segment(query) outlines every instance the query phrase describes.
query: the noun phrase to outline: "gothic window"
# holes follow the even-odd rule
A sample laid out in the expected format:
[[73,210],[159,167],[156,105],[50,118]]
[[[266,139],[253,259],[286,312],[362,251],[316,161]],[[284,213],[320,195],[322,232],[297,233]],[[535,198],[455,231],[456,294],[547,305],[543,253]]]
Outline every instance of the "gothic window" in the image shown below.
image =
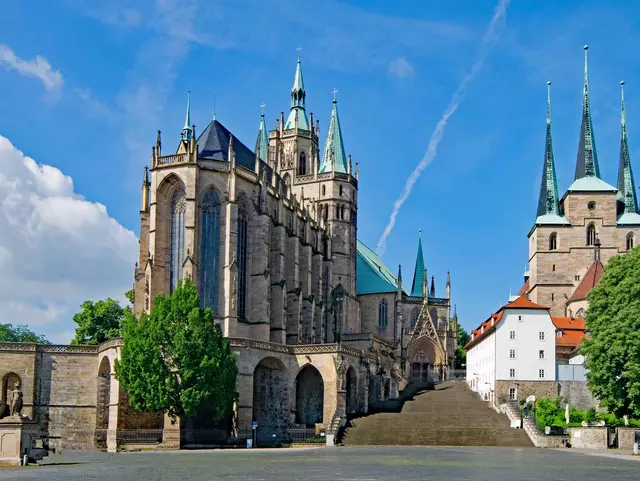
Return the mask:
[[171,252],[170,275],[170,293],[177,287],[179,281],[182,280],[184,256],[185,244],[185,226],[186,198],[184,189],[180,188],[174,194],[171,201]]
[[324,209],[324,222],[326,223],[328,220],[329,207],[327,204]]
[[341,184],[339,187],[339,196],[342,196],[343,194],[343,187]]
[[384,299],[382,299],[379,304],[378,319],[378,326],[381,327],[386,327],[388,322],[388,316],[387,301]]
[[305,175],[306,173],[306,156],[305,152],[300,152],[298,166],[297,175]]
[[322,195],[324,196],[326,193],[326,188],[324,184],[322,187]]
[[340,217],[340,206],[338,205],[336,205],[336,219],[339,219]]
[[594,223],[590,223],[587,228],[586,237],[586,244],[587,246],[591,246],[595,244],[596,233],[596,229]]
[[411,322],[410,324],[411,328],[415,328],[418,319],[419,311],[418,307],[414,307],[411,313]]
[[246,319],[246,305],[247,283],[247,257],[248,235],[248,210],[245,202],[238,203],[237,234],[237,267],[238,271],[237,284],[237,314],[239,319]]
[[626,249],[629,250],[633,249],[634,244],[633,233],[631,232],[629,232],[626,237]]
[[557,248],[557,234],[558,233],[554,232],[550,234],[549,239],[549,250],[556,250]]
[[201,261],[200,284],[200,297],[202,306],[211,308],[215,315],[219,313],[218,299],[219,281],[218,283],[219,270],[220,236],[220,225],[221,203],[216,191],[210,188],[203,197],[202,206]]

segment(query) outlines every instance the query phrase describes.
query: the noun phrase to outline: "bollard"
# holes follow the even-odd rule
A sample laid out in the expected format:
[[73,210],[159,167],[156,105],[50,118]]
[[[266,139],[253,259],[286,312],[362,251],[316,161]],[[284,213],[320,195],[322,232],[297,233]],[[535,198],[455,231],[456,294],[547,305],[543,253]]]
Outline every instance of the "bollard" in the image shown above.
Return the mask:
[[635,456],[639,454],[639,447],[638,442],[634,442],[633,452]]
[[23,466],[27,466],[28,464],[28,455],[26,454],[25,453],[23,457],[22,464]]

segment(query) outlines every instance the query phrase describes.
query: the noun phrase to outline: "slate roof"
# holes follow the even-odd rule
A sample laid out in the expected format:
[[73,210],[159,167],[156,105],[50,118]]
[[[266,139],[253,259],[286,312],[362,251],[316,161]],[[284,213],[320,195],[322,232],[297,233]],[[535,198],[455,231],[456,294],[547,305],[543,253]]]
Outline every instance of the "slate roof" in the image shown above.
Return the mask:
[[412,285],[411,292],[411,296],[425,297],[424,296],[424,260],[421,239],[421,230],[420,230],[417,254]]
[[[357,258],[356,295],[364,294],[383,293],[397,292],[398,287],[398,283],[397,279],[389,268],[384,263],[380,257],[372,250],[359,240],[357,242]],[[403,290],[407,295],[409,294],[403,286]]]
[[233,145],[236,156],[236,164],[247,168],[251,170],[255,170],[255,154],[224,126],[218,120],[213,120],[209,124],[197,139],[199,154],[200,158],[222,161],[229,161],[228,156],[229,139],[233,136]]
[[335,172],[346,173],[348,169],[348,160],[345,154],[343,139],[339,119],[337,107],[337,101],[334,99],[327,137],[325,143],[324,151],[319,171],[321,173],[335,171]]
[[584,73],[583,102],[580,139],[577,157],[575,176],[575,180],[590,177],[600,178],[600,172],[598,163],[597,152],[590,108],[587,56],[587,46],[585,46]]
[[601,261],[599,260],[593,262],[589,268],[578,286],[577,286],[569,300],[578,300],[585,299],[589,291],[598,284],[604,272],[604,267]]

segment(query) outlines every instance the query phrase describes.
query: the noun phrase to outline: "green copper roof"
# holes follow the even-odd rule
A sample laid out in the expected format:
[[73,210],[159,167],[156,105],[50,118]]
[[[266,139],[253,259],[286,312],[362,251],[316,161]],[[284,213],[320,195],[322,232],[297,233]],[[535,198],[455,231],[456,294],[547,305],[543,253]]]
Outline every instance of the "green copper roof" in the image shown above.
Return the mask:
[[636,213],[624,213],[618,217],[617,222],[618,225],[640,225],[640,214]]
[[182,140],[191,140],[192,132],[192,128],[190,112],[190,91],[188,91],[188,96],[186,113],[185,124],[182,130],[181,136]]
[[[398,281],[389,268],[384,263],[378,255],[359,240],[357,242],[357,264],[356,291],[357,295],[380,293],[396,292],[398,288]],[[408,294],[404,288],[403,291]]]
[[580,139],[576,165],[575,180],[587,177],[595,177],[600,178],[600,174],[597,156],[597,153],[590,110],[587,61],[587,45],[584,48],[585,54],[584,73],[583,104]]
[[545,214],[544,215],[540,215],[536,218],[535,225],[570,225],[570,221],[566,217],[556,214]]
[[414,272],[412,287],[411,292],[411,296],[415,296],[424,297],[423,280],[424,282],[424,261],[422,245],[421,240],[421,234],[422,230],[420,228],[419,235],[418,248]]
[[624,99],[624,82],[621,82],[621,140],[618,179],[618,191],[617,195],[618,205],[618,214],[637,214],[638,210],[638,206],[630,158],[627,133],[626,118]]
[[298,126],[299,129],[310,130],[310,127],[305,108],[306,90],[305,92],[301,66],[300,56],[298,58],[293,85],[291,91],[291,109],[284,127],[286,129],[291,129],[295,128],[295,122],[297,116]]
[[572,185],[568,188],[568,192],[616,192],[617,189],[599,178],[590,176],[589,177],[585,177],[575,180]]
[[538,224],[540,219],[544,217],[551,216],[559,217],[558,191],[554,161],[552,138],[550,101],[550,82],[547,83],[548,96],[545,150],[540,192],[537,213],[537,217],[536,224]]
[[337,102],[334,97],[331,117],[327,137],[325,142],[324,151],[319,171],[320,173],[333,171],[343,173],[347,173],[347,159],[344,148],[342,135],[337,108]]
[[257,138],[254,152],[262,161],[267,162],[269,142],[268,138],[267,129],[266,130],[264,111],[261,115],[261,119]]

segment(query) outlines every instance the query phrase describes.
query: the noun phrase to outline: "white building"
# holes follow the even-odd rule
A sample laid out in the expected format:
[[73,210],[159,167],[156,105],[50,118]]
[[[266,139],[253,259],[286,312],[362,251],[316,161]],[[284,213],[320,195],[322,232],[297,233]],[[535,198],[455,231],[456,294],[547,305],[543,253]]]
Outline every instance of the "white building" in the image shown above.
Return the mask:
[[536,304],[522,296],[502,307],[478,328],[472,331],[472,338],[465,348],[467,352],[467,381],[471,389],[477,392],[486,400],[494,401],[497,393],[500,398],[504,397],[511,400],[517,400],[519,383],[526,382],[555,382],[556,346],[556,328],[549,313],[549,308]]

